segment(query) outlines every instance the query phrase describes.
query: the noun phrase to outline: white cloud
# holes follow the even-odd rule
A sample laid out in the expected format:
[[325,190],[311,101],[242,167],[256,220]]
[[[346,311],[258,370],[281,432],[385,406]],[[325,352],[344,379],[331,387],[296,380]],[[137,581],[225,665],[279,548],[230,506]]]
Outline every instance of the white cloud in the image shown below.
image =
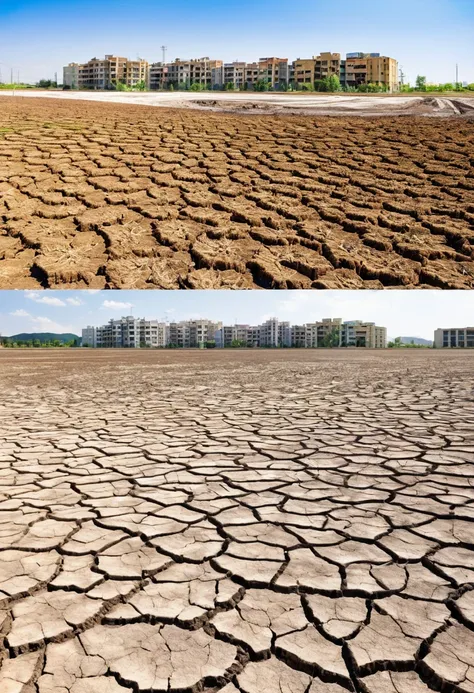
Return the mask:
[[70,305],[77,306],[83,305],[83,303],[80,299],[74,298],[66,298],[66,302]]
[[60,307],[66,306],[66,303],[60,299],[56,297],[50,296],[46,294],[40,294],[37,292],[33,292],[29,291],[25,293],[25,298],[33,301],[37,303]]
[[129,302],[123,302],[111,300],[104,300],[102,306],[103,309],[116,310],[127,310],[131,308],[133,304]]
[[71,327],[62,325],[54,321],[47,317],[41,316],[36,317],[31,317],[31,320],[35,325],[38,331],[55,332],[63,333],[64,332],[71,332]]
[[30,314],[26,311],[22,309],[18,309],[14,311],[9,314],[13,316],[16,317],[30,317]]

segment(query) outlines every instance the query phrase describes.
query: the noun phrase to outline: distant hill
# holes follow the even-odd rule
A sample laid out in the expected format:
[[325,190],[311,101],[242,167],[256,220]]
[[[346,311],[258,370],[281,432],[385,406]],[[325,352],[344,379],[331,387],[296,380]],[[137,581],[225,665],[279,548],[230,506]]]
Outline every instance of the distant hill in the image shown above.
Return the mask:
[[431,346],[433,345],[433,341],[422,338],[414,337],[400,337],[401,342],[404,344],[411,344],[412,342],[416,345],[427,346]]
[[80,337],[71,333],[21,333],[5,338],[11,341],[32,341],[36,340],[42,343],[49,342],[56,340],[65,343],[75,340],[80,340]]

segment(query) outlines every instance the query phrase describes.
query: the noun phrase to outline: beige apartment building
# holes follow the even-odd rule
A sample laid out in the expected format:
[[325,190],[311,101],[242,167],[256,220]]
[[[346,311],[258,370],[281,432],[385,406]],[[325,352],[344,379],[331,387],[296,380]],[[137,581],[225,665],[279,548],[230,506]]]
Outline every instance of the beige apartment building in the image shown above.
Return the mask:
[[337,53],[324,52],[315,58],[315,80],[321,80],[333,75],[340,76],[341,55]]
[[295,84],[314,84],[315,78],[315,57],[310,59],[299,59],[294,61],[293,66],[293,80]]
[[72,89],[77,89],[79,86],[79,63],[70,63],[63,68],[63,86],[66,86]]
[[189,87],[195,83],[203,84],[207,88],[211,88],[213,81],[213,71],[223,67],[223,61],[211,59],[208,57],[186,60],[178,58],[170,63],[164,63],[160,62],[151,64],[149,81],[151,89],[168,88],[171,84],[175,87]]
[[367,60],[367,82],[387,86],[391,92],[399,90],[399,74],[398,63],[395,59],[384,56],[379,57],[369,57]]
[[341,83],[346,86],[357,87],[363,84],[367,84],[371,83],[387,87],[391,92],[398,91],[399,87],[399,78],[398,63],[395,59],[377,54],[369,54],[359,53],[357,54],[347,54],[346,60],[341,62]]
[[71,63],[63,68],[63,84],[75,88],[99,89],[101,90],[114,89],[119,82],[128,87],[133,87],[142,82],[148,85],[148,62],[142,59],[130,60],[128,58],[110,55],[105,55],[104,59],[94,58],[83,64]]
[[339,53],[324,52],[317,56],[314,56],[310,59],[297,59],[293,64],[292,74],[294,83],[298,84],[309,83],[314,84],[315,81],[322,80],[333,75],[340,76],[341,58]]
[[248,63],[241,61],[235,61],[231,63],[222,64],[212,70],[211,79],[212,88],[217,89],[221,89],[228,86],[234,89],[253,89],[254,85],[260,80],[265,82],[269,88],[278,89],[289,82],[289,67],[287,59],[273,58],[262,58],[258,62]]

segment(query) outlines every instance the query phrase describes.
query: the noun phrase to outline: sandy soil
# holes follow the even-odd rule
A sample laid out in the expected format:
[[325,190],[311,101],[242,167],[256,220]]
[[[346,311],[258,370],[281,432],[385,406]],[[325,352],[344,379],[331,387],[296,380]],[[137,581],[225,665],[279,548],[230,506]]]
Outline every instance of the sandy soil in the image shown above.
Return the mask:
[[472,693],[474,686],[474,403],[474,354],[433,351],[390,352],[338,351],[215,352],[29,351],[0,350],[0,438],[2,475],[0,502],[0,620],[2,627],[0,690],[17,693],[217,693],[362,693]]
[[[474,96],[466,95],[459,97],[429,95],[425,96],[407,95],[327,95],[319,93],[221,93],[167,92],[131,93],[47,91],[25,91],[21,90],[16,92],[16,97],[61,99],[167,107],[200,109],[238,113],[252,111],[275,114],[350,115],[372,116],[387,115],[411,115],[449,117],[453,116],[474,117]],[[0,92],[0,95],[12,95],[13,92]]]
[[338,119],[289,116],[231,115],[83,102],[18,99],[3,99],[0,117],[0,288],[382,288],[387,287],[465,289],[474,287],[474,132],[471,122],[462,119],[390,118]]

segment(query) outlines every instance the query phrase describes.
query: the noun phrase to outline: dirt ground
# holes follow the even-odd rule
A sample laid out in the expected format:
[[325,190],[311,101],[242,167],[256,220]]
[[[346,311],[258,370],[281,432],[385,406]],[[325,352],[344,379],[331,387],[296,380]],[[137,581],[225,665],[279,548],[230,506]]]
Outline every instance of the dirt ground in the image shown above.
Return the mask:
[[349,288],[420,288],[469,289],[474,287],[474,131],[472,121],[461,118],[382,117],[376,118],[242,115],[53,99],[2,97],[0,113],[0,288]]
[[18,693],[331,693],[473,693],[474,684],[474,353],[435,351],[200,351],[0,350],[0,447],[1,451],[0,560],[0,690]]

